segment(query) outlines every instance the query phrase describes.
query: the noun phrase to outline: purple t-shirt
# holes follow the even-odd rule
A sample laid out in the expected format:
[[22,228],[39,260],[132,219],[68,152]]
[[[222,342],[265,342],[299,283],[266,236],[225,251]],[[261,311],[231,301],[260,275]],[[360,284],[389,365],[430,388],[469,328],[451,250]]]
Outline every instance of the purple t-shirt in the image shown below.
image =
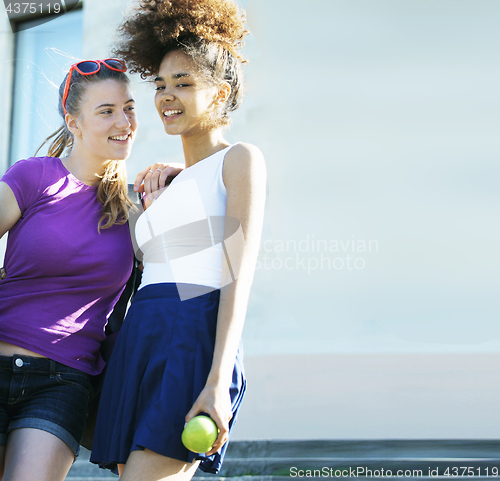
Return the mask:
[[128,225],[115,225],[98,233],[98,223],[101,216],[101,206],[96,197],[97,188],[82,183],[69,172],[58,158],[42,157],[22,160],[13,165],[0,180],[8,185],[13,191],[22,214],[21,218],[9,232],[4,264],[7,274],[6,280],[0,281],[0,340],[22,347],[93,375],[100,373],[105,365],[99,351],[101,341],[105,338],[104,329],[108,317],[120,295],[132,269],[133,251]]

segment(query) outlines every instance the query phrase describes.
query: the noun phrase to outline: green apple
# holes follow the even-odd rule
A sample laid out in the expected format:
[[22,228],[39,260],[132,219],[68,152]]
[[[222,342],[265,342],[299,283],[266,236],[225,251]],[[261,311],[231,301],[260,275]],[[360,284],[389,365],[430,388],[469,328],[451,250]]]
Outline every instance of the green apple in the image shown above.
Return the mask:
[[199,415],[190,420],[185,427],[182,433],[181,439],[185,447],[191,451],[197,453],[206,453],[211,449],[218,435],[218,429],[216,424],[209,416]]

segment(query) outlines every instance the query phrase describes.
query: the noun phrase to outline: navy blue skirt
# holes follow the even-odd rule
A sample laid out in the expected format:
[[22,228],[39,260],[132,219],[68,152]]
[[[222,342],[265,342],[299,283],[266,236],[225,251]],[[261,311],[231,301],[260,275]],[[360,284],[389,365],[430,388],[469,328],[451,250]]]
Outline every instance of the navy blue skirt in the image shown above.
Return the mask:
[[[220,470],[228,443],[213,455],[196,454],[187,450],[181,442],[181,436],[185,423],[185,417],[205,385],[211,367],[214,349],[220,291],[216,290],[184,300],[180,299],[176,283],[163,283],[144,287],[136,294],[120,331],[108,366],[100,402],[91,457],[91,461],[105,468],[115,470],[117,463],[124,464],[132,451],[146,449],[168,457],[189,463],[196,459],[201,460],[200,467],[205,472],[216,473]],[[233,415],[229,425],[231,433],[246,387],[246,383],[243,365],[243,352],[240,344],[236,359],[230,391]],[[203,290],[203,286],[191,286]]]

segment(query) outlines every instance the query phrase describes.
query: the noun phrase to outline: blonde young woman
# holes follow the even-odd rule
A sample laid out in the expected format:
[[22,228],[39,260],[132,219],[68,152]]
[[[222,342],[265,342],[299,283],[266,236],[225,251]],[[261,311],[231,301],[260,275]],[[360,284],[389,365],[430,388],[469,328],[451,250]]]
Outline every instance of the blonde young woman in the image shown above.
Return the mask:
[[77,454],[85,423],[89,398],[93,392],[91,377],[103,371],[104,363],[99,351],[107,318],[132,271],[133,249],[127,224],[129,206],[124,161],[129,156],[137,129],[134,102],[123,62],[115,59],[80,62],[72,66],[59,90],[59,111],[64,119],[64,126],[47,140],[53,139],[48,157],[35,157],[17,162],[0,178],[0,237],[9,232],[5,261],[6,276],[0,283],[0,475],[2,480],[63,481]]
[[[116,465],[123,481],[151,481],[171,477],[190,479],[198,467],[213,474],[220,470],[229,438],[246,386],[240,341],[260,240],[265,200],[265,168],[262,154],[254,145],[241,143],[231,144],[224,138],[224,129],[229,123],[228,113],[240,106],[243,90],[239,49],[245,33],[244,17],[232,0],[150,0],[142,2],[121,27],[122,41],[117,50],[133,71],[153,80],[156,88],[155,105],[166,133],[181,136],[186,167],[157,199],[150,203],[137,222],[135,233],[144,258],[143,279],[122,327],[109,364],[99,410],[91,461],[111,469]],[[188,451],[180,441],[184,423],[200,413],[208,414],[219,427],[219,435],[210,452],[198,454]]]

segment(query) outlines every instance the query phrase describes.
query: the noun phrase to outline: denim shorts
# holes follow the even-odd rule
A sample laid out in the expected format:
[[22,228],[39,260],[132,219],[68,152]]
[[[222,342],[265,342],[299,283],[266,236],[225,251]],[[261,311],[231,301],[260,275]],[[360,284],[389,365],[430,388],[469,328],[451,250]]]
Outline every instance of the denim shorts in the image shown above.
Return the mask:
[[89,400],[93,393],[91,376],[81,371],[64,365],[50,359],[17,355],[12,357],[0,356],[0,445],[6,445],[8,435],[12,430],[22,428],[34,428],[48,432],[56,436],[69,446],[77,457],[79,450],[79,445],[85,427]]

